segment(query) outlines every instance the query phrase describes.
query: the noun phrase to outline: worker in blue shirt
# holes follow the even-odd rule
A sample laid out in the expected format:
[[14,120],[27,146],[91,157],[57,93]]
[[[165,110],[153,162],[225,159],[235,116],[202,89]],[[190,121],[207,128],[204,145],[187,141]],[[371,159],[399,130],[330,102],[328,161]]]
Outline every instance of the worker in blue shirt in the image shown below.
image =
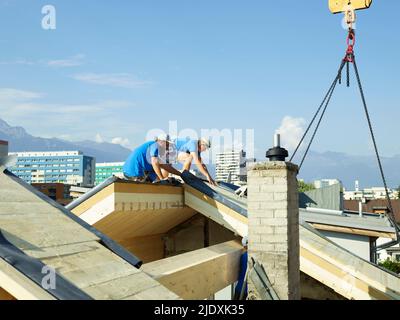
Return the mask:
[[203,138],[199,140],[190,139],[186,138],[178,138],[174,140],[174,146],[176,147],[177,155],[177,160],[183,164],[183,170],[189,171],[193,161],[199,170],[207,179],[211,185],[216,185],[215,181],[212,178],[206,166],[203,162],[201,157],[201,153],[205,151],[211,147],[211,143],[209,139]]
[[174,168],[166,161],[162,159],[168,154],[168,150],[172,142],[168,135],[161,135],[154,141],[147,142],[137,148],[130,154],[123,167],[123,172],[126,179],[142,182],[154,182],[166,179],[170,173],[180,176],[180,172]]

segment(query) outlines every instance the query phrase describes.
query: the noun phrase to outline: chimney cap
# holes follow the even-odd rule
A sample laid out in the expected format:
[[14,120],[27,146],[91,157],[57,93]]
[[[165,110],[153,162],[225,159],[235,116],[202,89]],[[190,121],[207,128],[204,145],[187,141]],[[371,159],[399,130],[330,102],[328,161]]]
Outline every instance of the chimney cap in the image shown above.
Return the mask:
[[286,157],[288,157],[288,151],[280,146],[280,134],[275,134],[274,137],[274,147],[268,150],[266,154],[266,157],[269,158],[270,161],[285,161]]

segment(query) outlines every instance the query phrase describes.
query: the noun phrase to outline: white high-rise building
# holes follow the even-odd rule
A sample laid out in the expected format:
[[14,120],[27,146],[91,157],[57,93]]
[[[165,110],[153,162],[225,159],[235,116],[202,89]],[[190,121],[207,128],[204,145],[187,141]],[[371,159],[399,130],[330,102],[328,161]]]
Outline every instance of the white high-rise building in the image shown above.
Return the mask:
[[222,181],[227,182],[238,185],[242,185],[247,183],[247,166],[248,162],[255,162],[255,159],[247,160],[245,151],[239,151],[232,150],[223,152],[217,154],[216,159],[216,181]]

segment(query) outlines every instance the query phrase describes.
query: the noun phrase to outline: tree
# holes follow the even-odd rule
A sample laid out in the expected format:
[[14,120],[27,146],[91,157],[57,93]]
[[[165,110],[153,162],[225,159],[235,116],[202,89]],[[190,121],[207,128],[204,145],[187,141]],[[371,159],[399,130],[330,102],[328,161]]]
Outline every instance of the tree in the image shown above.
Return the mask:
[[400,274],[400,262],[395,262],[391,260],[389,258],[383,262],[380,262],[379,265],[384,268],[397,274]]
[[298,191],[301,192],[305,192],[310,191],[315,189],[315,188],[314,184],[310,183],[307,183],[303,181],[299,180],[298,183]]

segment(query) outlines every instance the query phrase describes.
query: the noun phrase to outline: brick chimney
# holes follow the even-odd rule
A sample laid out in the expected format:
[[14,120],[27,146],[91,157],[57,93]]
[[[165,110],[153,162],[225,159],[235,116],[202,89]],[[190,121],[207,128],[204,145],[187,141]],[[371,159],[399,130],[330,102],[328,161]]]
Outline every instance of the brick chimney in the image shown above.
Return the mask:
[[[299,216],[297,179],[298,167],[290,162],[284,162],[288,152],[280,146],[279,137],[275,137],[275,146],[267,152],[267,156],[272,161],[259,164],[248,171],[248,217],[249,221],[248,254],[262,265],[274,290],[281,300],[300,300],[300,261],[299,238]],[[249,296],[259,300],[254,286],[249,282]]]

